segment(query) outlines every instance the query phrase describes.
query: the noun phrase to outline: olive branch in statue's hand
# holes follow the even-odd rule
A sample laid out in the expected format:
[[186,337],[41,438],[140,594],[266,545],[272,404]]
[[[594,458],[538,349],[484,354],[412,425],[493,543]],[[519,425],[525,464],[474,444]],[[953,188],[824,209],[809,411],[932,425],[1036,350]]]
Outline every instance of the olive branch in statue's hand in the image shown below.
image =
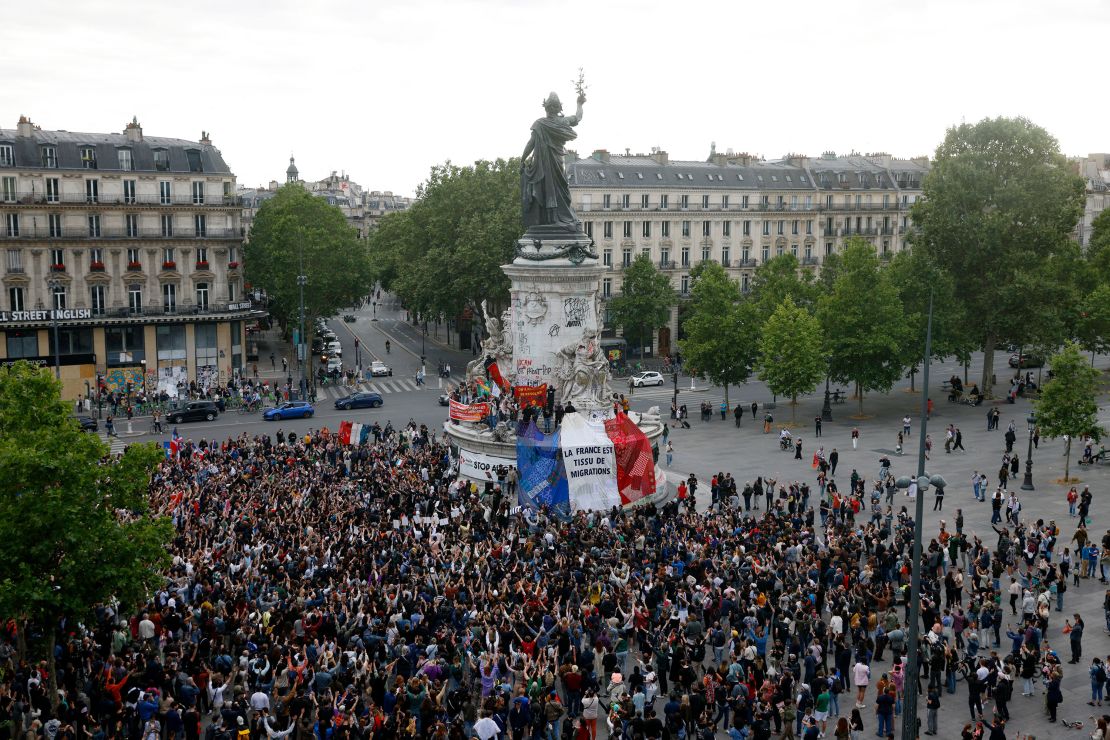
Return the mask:
[[586,100],[585,90],[589,87],[585,84],[583,68],[580,67],[577,80],[572,80],[572,84],[575,86],[575,89],[578,94],[577,100],[578,104],[583,104]]

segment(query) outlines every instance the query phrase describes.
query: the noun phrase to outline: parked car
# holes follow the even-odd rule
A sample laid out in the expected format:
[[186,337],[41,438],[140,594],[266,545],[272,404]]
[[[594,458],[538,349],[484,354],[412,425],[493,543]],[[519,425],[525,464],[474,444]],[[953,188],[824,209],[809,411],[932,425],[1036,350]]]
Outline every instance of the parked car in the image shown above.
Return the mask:
[[379,377],[392,376],[393,373],[391,368],[380,361],[372,361],[370,369],[370,373],[371,377]]
[[322,354],[325,348],[325,343],[321,337],[317,336],[313,340],[311,347],[311,353],[315,355]]
[[447,394],[440,394],[438,397],[438,402],[439,406],[446,407],[450,405],[450,396]]
[[94,417],[82,415],[77,417],[80,427],[84,431],[97,432],[99,427],[97,421]]
[[1015,353],[1009,357],[1009,366],[1013,368],[1038,368],[1043,367],[1045,363],[1044,358],[1027,354],[1021,355]]
[[329,356],[326,365],[326,371],[330,376],[337,377],[342,371],[342,359],[338,356]]
[[327,343],[326,345],[324,354],[330,357],[335,356],[342,356],[342,347],[340,341],[334,340]]
[[664,385],[665,381],[664,377],[659,372],[651,371],[645,371],[632,376],[631,380],[635,387],[641,387],[653,385],[658,386]]
[[166,415],[167,423],[176,424],[189,421],[197,421],[201,420],[212,421],[219,415],[219,409],[214,401],[190,401],[182,406],[168,411]]
[[289,401],[283,403],[276,407],[266,410],[263,414],[263,418],[268,421],[302,418],[311,418],[314,413],[314,408],[311,403],[304,401]]
[[379,393],[373,392],[359,392],[337,399],[334,403],[335,408],[342,410],[358,408],[377,408],[383,405],[383,398]]

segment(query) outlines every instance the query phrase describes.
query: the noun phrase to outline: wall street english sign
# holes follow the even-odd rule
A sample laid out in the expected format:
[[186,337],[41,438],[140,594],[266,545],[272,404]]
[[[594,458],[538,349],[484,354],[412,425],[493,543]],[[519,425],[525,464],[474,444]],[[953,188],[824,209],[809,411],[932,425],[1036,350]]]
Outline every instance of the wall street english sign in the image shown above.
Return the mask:
[[34,322],[58,320],[75,320],[92,318],[92,310],[86,309],[39,310],[21,311],[0,311],[0,323],[17,322]]

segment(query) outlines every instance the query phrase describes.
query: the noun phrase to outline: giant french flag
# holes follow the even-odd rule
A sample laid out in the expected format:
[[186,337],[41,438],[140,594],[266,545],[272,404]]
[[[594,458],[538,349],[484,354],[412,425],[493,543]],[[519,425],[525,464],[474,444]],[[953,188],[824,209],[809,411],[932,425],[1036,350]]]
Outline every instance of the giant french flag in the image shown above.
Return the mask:
[[533,422],[518,428],[517,448],[518,468],[520,472],[519,503],[523,506],[537,507],[545,504],[565,514],[579,510],[604,510],[633,503],[655,492],[654,462],[650,442],[639,428],[623,413],[607,419],[574,412],[565,415],[560,426],[553,435],[543,435]]

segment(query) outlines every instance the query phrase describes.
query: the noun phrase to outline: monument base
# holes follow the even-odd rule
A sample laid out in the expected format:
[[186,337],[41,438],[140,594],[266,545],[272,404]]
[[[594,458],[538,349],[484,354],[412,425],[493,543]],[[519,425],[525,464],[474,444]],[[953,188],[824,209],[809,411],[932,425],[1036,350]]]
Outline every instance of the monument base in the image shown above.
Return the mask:
[[[457,464],[460,477],[470,479],[481,485],[487,483],[496,484],[498,477],[498,468],[517,469],[517,444],[515,436],[511,434],[516,425],[506,425],[495,430],[483,423],[457,422],[449,420],[444,423],[444,432],[449,442],[452,458]],[[656,463],[654,470],[655,491],[628,504],[626,508],[653,504],[662,505],[676,496],[676,486],[669,483],[662,468]],[[657,459],[664,423],[656,413],[629,412],[629,417],[646,436]]]

